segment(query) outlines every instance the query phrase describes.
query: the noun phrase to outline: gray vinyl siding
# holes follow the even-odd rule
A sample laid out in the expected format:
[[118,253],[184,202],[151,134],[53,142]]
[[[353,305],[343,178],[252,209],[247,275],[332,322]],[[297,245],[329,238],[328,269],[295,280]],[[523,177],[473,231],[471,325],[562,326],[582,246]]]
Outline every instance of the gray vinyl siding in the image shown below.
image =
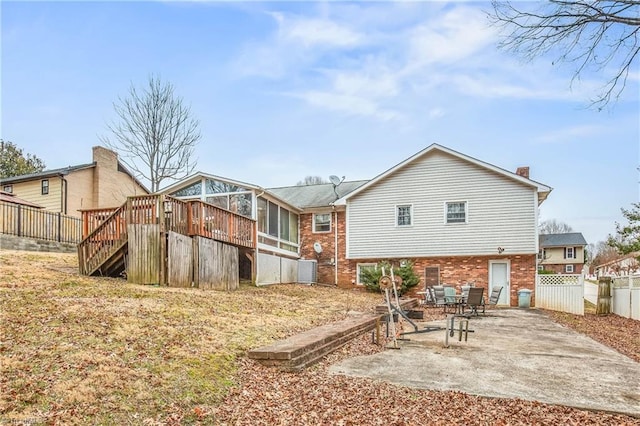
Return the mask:
[[[537,207],[536,188],[516,181],[495,172],[445,153],[432,152],[407,165],[347,201],[347,257],[357,259],[476,255],[498,255],[498,247],[505,248],[503,255],[537,253],[536,211]],[[467,223],[445,224],[445,202],[467,201]],[[396,205],[413,204],[412,226],[396,227]]]

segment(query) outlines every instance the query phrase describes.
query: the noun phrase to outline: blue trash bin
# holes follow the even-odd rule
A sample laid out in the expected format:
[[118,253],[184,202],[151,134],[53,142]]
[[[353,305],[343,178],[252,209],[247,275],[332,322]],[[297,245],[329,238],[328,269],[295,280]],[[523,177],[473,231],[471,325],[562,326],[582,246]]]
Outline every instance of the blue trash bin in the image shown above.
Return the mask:
[[531,295],[532,291],[528,289],[522,289],[517,291],[518,297],[518,304],[519,308],[530,308],[531,300]]

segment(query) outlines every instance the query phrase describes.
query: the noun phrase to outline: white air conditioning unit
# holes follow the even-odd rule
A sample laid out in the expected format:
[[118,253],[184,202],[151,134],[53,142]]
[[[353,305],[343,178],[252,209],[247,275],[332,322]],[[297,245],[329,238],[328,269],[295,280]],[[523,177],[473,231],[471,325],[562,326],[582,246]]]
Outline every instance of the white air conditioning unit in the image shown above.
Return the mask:
[[317,283],[317,260],[306,260],[302,259],[298,261],[298,282],[305,284],[312,284]]

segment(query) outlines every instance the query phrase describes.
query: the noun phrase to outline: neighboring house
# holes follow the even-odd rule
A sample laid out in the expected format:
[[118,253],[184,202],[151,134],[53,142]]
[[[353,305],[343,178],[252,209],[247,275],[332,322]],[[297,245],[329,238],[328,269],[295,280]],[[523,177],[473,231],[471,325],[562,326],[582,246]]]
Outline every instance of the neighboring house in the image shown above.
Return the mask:
[[116,153],[100,146],[95,146],[93,150],[93,162],[85,164],[30,174],[0,179],[0,189],[44,208],[49,211],[80,217],[80,210],[107,208],[121,205],[125,201],[127,196],[147,194],[149,192],[126,168],[119,160]]
[[585,265],[585,253],[586,241],[581,233],[564,233],[562,234],[543,234],[539,236],[540,247],[538,269],[541,270],[552,271],[559,274],[581,274]]
[[640,262],[638,261],[640,257],[640,252],[633,252],[595,267],[595,272],[597,277],[608,276],[624,276],[640,272]]

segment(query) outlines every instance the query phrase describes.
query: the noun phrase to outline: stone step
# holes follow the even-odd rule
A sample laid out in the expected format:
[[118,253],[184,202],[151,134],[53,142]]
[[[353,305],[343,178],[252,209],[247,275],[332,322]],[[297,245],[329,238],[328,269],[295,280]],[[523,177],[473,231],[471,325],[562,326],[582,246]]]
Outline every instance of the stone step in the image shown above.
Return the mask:
[[248,356],[265,365],[275,366],[288,371],[298,371],[313,363],[342,346],[354,338],[376,327],[376,322],[381,316],[372,314],[350,318],[315,328],[280,341],[273,344],[249,351]]

